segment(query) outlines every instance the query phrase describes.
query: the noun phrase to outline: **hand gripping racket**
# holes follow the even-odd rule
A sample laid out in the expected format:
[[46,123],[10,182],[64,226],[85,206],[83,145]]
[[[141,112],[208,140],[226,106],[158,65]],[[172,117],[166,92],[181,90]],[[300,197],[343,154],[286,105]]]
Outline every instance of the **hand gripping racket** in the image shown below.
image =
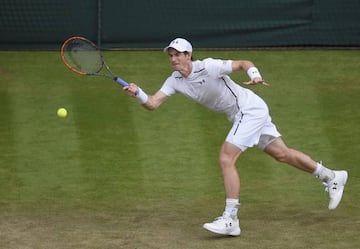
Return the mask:
[[89,40],[83,37],[75,36],[67,39],[63,44],[61,48],[61,57],[64,64],[71,70],[76,73],[81,75],[96,76],[103,76],[112,79],[122,86],[125,87],[129,85],[128,83],[119,77],[115,76],[111,71],[109,67],[106,63],[99,48],[97,48],[95,44]]

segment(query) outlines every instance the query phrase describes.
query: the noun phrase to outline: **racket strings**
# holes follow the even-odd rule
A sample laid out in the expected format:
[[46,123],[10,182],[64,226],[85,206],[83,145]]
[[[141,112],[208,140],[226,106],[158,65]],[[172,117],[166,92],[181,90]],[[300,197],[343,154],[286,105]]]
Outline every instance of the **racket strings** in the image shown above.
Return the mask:
[[103,65],[103,61],[100,52],[93,45],[86,42],[82,40],[73,40],[67,44],[64,49],[64,56],[67,63],[76,70],[88,74],[94,74],[100,71]]

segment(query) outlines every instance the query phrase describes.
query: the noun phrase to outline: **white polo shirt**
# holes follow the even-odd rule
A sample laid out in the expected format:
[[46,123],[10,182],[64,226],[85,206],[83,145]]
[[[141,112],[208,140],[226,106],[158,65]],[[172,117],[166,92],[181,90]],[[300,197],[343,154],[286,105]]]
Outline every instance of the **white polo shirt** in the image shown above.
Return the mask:
[[174,71],[171,76],[167,78],[160,90],[169,97],[177,92],[178,92],[206,107],[213,111],[218,112],[225,113],[230,121],[234,122],[235,120],[236,114],[246,109],[253,98],[260,99],[253,92],[240,86],[231,79],[228,74],[232,73],[232,60],[224,60],[208,58],[201,61],[194,61],[192,71],[187,78],[183,77],[179,72]]

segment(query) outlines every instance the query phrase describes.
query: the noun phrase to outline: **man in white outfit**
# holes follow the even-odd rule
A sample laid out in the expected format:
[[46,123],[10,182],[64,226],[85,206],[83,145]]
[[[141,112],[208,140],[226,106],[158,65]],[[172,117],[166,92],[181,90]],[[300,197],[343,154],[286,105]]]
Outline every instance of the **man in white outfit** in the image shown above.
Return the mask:
[[208,58],[201,61],[192,61],[192,45],[186,40],[182,38],[175,38],[163,51],[168,53],[171,65],[175,71],[168,77],[160,89],[153,95],[148,95],[133,82],[123,89],[131,96],[136,97],[145,109],[155,110],[166,100],[175,93],[180,93],[215,112],[225,113],[233,125],[220,149],[219,162],[222,173],[226,198],[224,213],[212,222],[204,224],[204,228],[214,233],[237,236],[241,233],[238,217],[238,212],[240,188],[240,180],[235,163],[242,153],[248,148],[256,146],[280,162],[285,163],[312,174],[321,180],[329,193],[330,200],[328,208],[335,209],[340,203],[348,175],[346,171],[334,171],[315,161],[308,156],[301,152],[286,146],[271,119],[267,105],[260,97],[250,90],[242,87],[233,81],[228,75],[234,72],[241,71],[247,72],[250,79],[245,85],[253,85],[257,84],[268,85],[262,78],[258,70],[251,61],[243,60],[224,60]]

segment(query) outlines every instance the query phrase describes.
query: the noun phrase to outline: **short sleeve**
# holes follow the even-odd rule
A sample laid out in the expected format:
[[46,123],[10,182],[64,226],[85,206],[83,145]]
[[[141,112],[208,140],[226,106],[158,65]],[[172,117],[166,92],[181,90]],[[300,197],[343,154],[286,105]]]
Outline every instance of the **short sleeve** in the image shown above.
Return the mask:
[[226,75],[228,75],[232,73],[232,60],[225,60],[208,58],[208,59],[205,60],[206,66],[208,70],[212,74],[216,77],[222,77]]
[[165,95],[170,96],[176,93],[176,91],[174,87],[175,81],[175,79],[171,76],[169,77],[168,77],[166,81],[164,83],[160,89],[160,91],[164,93]]

